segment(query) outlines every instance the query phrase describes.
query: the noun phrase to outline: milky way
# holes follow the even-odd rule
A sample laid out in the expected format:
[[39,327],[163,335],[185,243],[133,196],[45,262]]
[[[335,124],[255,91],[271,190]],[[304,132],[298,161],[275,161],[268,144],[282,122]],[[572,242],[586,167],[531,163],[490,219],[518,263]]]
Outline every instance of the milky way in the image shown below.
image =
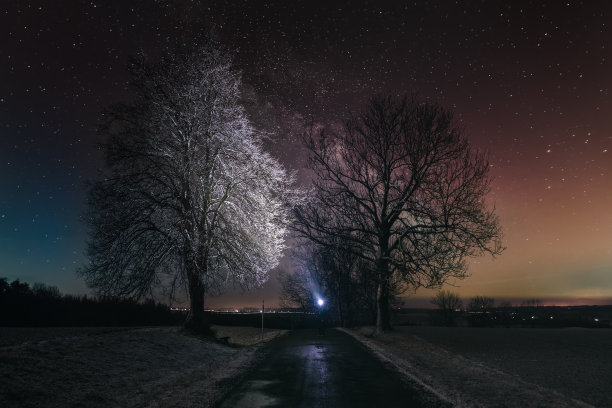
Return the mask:
[[[0,117],[0,276],[57,285],[65,292],[86,292],[85,286],[73,273],[82,261],[86,233],[80,221],[86,180],[93,179],[102,165],[95,129],[103,106],[130,98],[125,67],[129,56],[142,52],[154,57],[179,43],[196,44],[209,34],[234,52],[235,67],[243,72],[245,102],[256,125],[272,134],[267,146],[289,168],[297,170],[302,184],[308,182],[303,151],[299,144],[301,130],[313,123],[337,124],[351,112],[357,112],[373,94],[412,95],[452,108],[474,147],[489,152],[494,180],[490,201],[496,207],[505,231],[506,252],[494,261],[485,258],[472,260],[471,277],[452,288],[465,297],[480,294],[496,297],[579,298],[589,302],[612,301],[612,119],[610,101],[610,79],[612,6],[607,2],[417,2],[404,5],[399,2],[288,2],[160,1],[48,2],[6,1],[0,7],[1,59]],[[263,296],[275,303],[277,284],[274,277],[264,289],[241,299],[254,303]],[[221,304],[236,303],[231,295],[212,301]],[[417,297],[431,294],[419,291]]]

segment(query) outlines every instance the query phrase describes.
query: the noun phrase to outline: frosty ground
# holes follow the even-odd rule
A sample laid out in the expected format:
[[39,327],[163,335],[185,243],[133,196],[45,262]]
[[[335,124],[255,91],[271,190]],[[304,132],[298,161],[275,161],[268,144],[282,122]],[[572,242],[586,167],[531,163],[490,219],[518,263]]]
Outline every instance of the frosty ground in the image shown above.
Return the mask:
[[[23,407],[203,407],[212,406],[252,368],[264,354],[259,329],[215,326],[218,337],[228,337],[229,345],[184,335],[176,328],[0,328],[0,406]],[[612,406],[609,373],[612,363],[612,329],[525,329],[414,327],[396,327],[394,331],[372,338],[372,326],[346,331],[368,347],[391,367],[401,372],[409,382],[416,383],[441,399],[459,407],[565,407]],[[284,332],[276,330],[266,330],[264,339],[269,340]]]
[[[5,328],[0,328],[0,407],[170,407],[211,406],[257,361],[261,331],[255,328],[214,327],[218,337],[228,337],[229,346],[181,334],[177,328]],[[280,330],[265,330],[265,341],[282,334]]]
[[394,331],[372,338],[373,327],[364,327],[359,329],[346,330],[410,380],[418,383],[442,399],[458,407],[612,407],[609,372],[612,367],[612,330],[573,328],[560,329],[396,327]]

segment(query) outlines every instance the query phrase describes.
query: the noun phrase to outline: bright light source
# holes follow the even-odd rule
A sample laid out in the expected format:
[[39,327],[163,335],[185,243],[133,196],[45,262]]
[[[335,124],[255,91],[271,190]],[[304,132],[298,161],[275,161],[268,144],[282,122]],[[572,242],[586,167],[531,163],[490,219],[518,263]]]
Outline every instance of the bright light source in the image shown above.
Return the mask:
[[319,298],[317,300],[317,304],[319,307],[323,306],[325,302],[324,301],[323,299]]

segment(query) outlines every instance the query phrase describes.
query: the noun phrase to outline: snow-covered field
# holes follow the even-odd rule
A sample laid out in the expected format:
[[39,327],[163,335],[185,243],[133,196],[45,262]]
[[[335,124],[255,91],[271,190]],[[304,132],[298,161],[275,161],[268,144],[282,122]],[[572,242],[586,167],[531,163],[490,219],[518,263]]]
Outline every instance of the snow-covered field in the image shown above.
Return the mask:
[[373,327],[364,327],[356,330],[346,330],[382,358],[413,381],[420,384],[441,398],[459,407],[612,407],[612,381],[609,376],[612,369],[612,330],[600,329],[524,329],[413,327],[396,327],[394,331],[372,338]]
[[[229,337],[229,345],[242,345],[247,347],[233,347],[185,335],[174,327],[152,328],[0,328],[0,407],[204,407],[213,405],[257,359],[262,332],[255,328],[217,327],[217,337]],[[264,341],[280,335],[283,331],[266,329]]]

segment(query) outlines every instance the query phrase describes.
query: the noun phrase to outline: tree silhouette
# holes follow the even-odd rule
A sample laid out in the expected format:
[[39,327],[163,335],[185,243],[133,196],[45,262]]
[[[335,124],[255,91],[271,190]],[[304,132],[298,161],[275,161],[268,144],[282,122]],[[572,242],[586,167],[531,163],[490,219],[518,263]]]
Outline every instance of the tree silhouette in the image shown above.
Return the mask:
[[281,307],[296,307],[303,312],[311,312],[316,310],[314,297],[312,289],[313,285],[312,278],[307,270],[299,269],[291,273],[284,271],[280,271],[278,278],[281,285],[281,291],[279,297]]
[[310,202],[297,208],[295,228],[301,236],[324,246],[333,241],[330,237],[337,236],[350,243],[353,253],[375,266],[371,278],[377,284],[377,331],[390,328],[389,303],[392,288],[397,285],[406,290],[421,287],[440,287],[449,277],[462,278],[467,275],[466,257],[478,256],[484,253],[498,254],[502,251],[500,226],[494,211],[487,208],[484,200],[489,188],[489,164],[484,156],[470,147],[461,130],[455,123],[451,112],[431,103],[419,103],[414,100],[377,97],[373,99],[364,111],[346,122],[341,130],[314,129],[306,136],[306,145],[310,152],[310,165],[316,176],[313,181],[315,196]]
[[462,307],[462,301],[457,293],[445,290],[441,290],[432,298],[431,303],[439,308],[443,315],[445,325],[452,325],[454,316],[456,311]]
[[495,301],[492,297],[482,296],[476,296],[470,300],[468,307],[469,310],[473,312],[478,312],[484,315],[491,311],[494,307]]
[[205,330],[204,299],[206,293],[217,292],[230,282],[249,288],[266,282],[269,270],[276,266],[284,246],[292,179],[278,162],[262,150],[261,136],[252,128],[239,101],[241,82],[227,55],[211,43],[194,52],[179,52],[164,56],[154,65],[141,58],[130,65],[135,96],[133,103],[113,105],[104,113],[106,120],[100,130],[107,139],[103,145],[109,170],[103,179],[94,183],[88,193],[88,210],[85,219],[89,227],[88,264],[79,270],[87,283],[101,294],[139,298],[152,294],[154,288],[161,287],[171,298],[184,289],[189,294],[191,308],[185,326],[196,331]]
[[293,257],[296,262],[296,267],[293,273],[282,273],[279,277],[281,284],[281,293],[280,298],[283,305],[292,306],[297,306],[306,311],[318,310],[315,304],[315,295],[325,298],[327,311],[343,326],[350,326],[359,322],[370,323],[375,311],[376,287],[370,278],[371,272],[371,265],[359,257],[355,257],[351,251],[343,246],[341,242],[337,242],[333,245],[324,246],[306,242],[300,243],[299,248],[293,251]]

